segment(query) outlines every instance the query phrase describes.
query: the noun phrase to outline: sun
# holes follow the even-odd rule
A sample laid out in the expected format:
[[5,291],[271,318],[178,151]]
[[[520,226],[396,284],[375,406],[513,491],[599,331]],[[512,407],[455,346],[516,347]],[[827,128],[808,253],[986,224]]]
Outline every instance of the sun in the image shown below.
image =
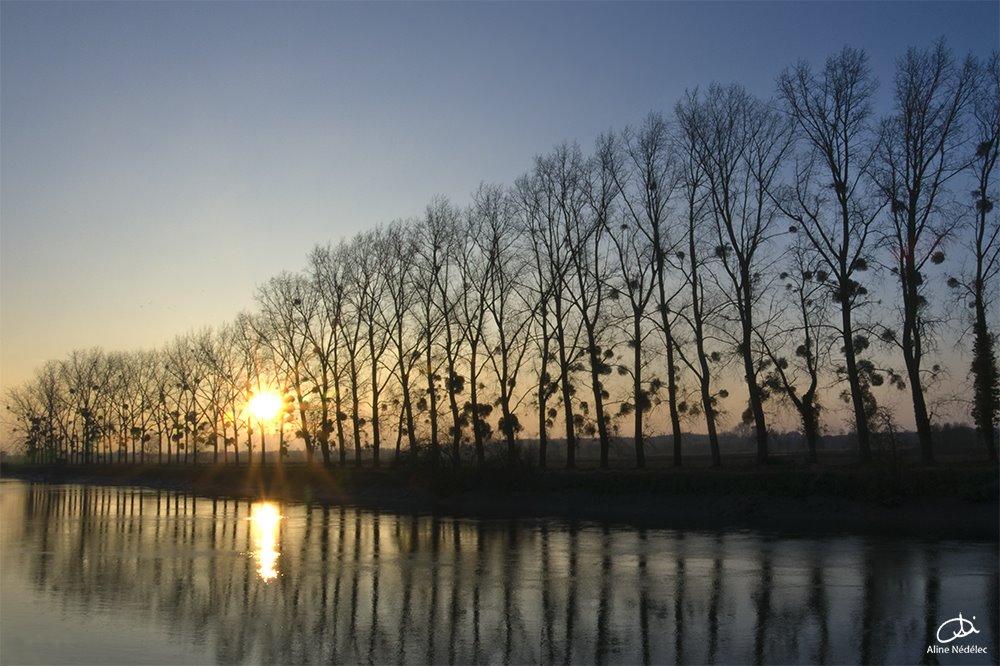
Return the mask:
[[282,405],[282,399],[278,394],[268,391],[264,391],[256,394],[250,399],[247,406],[250,413],[257,419],[262,422],[268,422],[275,418],[279,411]]

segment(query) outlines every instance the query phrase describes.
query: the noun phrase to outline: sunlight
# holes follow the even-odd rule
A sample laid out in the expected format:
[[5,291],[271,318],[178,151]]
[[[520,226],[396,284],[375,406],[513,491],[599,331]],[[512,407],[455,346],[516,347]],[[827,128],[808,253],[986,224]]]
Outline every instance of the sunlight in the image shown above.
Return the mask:
[[276,549],[278,534],[279,522],[282,518],[276,505],[266,502],[255,506],[250,519],[254,523],[255,529],[254,539],[255,543],[254,557],[258,559],[258,566],[257,573],[263,581],[268,582],[276,578],[279,574],[277,567],[277,561],[280,554]]
[[282,404],[282,399],[278,394],[271,391],[263,391],[254,395],[249,401],[247,406],[250,413],[259,421],[263,423],[273,420],[281,408]]

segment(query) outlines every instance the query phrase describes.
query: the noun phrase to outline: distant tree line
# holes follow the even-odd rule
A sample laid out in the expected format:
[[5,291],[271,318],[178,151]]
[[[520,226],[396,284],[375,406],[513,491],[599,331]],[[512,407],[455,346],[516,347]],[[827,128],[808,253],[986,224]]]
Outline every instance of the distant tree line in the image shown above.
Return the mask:
[[[257,290],[257,308],[221,328],[182,335],[160,350],[136,352],[77,351],[41,367],[32,381],[9,392],[6,402],[25,452],[34,461],[267,461],[266,441],[246,404],[254,394],[274,390],[285,402],[273,427],[279,461],[291,440],[302,440],[308,460],[345,464],[367,448],[373,463],[417,457],[482,464],[495,448],[510,462],[520,458],[526,425],[537,440],[537,462],[545,467],[550,444],[564,446],[566,467],[573,467],[580,439],[599,442],[601,467],[607,467],[613,437],[632,440],[636,465],[642,468],[655,412],[669,427],[674,465],[681,465],[685,428],[707,431],[713,464],[722,464],[718,435],[733,370],[747,399],[740,419],[754,438],[759,462],[769,458],[769,422],[778,406],[794,410],[814,462],[827,396],[837,394],[850,408],[861,462],[871,460],[873,435],[892,423],[875,390],[887,383],[910,392],[922,461],[933,462],[935,452],[926,389],[941,368],[926,362],[948,313],[932,296],[951,293],[962,307],[956,319],[972,341],[970,413],[990,459],[996,461],[1000,396],[994,324],[1000,241],[994,176],[1000,142],[1000,58],[958,60],[942,41],[926,49],[910,49],[897,63],[892,112],[879,119],[872,108],[877,87],[863,51],[845,48],[816,70],[804,61],[780,73],[774,99],[759,99],[737,84],[687,92],[670,117],[653,112],[639,125],[600,136],[590,154],[566,143],[539,157],[512,186],[481,185],[465,208],[435,197],[421,218],[391,223],[312,251],[303,271],[279,274]],[[939,266],[954,249],[968,259],[956,273]],[[899,373],[876,360],[888,357],[903,360]]]

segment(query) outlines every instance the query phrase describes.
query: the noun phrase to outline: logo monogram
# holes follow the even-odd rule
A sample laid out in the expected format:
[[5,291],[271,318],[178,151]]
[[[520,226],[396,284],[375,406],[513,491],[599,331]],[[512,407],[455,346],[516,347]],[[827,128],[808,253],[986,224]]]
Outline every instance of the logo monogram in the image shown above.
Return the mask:
[[[960,612],[958,617],[950,619],[941,624],[937,631],[936,637],[938,642],[942,644],[950,643],[954,640],[968,636],[974,633],[979,633],[979,630],[975,628],[971,620],[964,618]],[[957,623],[957,629],[951,628],[952,635],[950,637],[942,638],[942,630],[953,623]],[[976,616],[971,618],[975,620]]]

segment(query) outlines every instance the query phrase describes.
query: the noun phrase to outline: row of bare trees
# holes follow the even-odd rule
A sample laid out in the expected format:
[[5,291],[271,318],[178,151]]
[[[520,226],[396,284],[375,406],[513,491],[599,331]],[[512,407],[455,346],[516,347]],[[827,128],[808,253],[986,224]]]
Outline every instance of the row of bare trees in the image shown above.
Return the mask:
[[[942,325],[958,326],[972,336],[971,413],[990,458],[997,460],[998,383],[993,304],[1000,265],[994,175],[1000,141],[1000,65],[997,57],[959,60],[942,44],[911,50],[898,61],[892,111],[880,119],[874,110],[877,87],[863,52],[846,48],[817,70],[802,62],[779,75],[775,99],[759,99],[737,84],[686,93],[670,118],[653,112],[638,126],[600,136],[591,155],[565,143],[542,156],[512,186],[482,185],[465,208],[436,197],[419,220],[398,221],[314,250],[304,270],[276,276],[258,289],[256,309],[220,329],[184,335],[157,352],[77,352],[41,368],[35,379],[6,396],[27,452],[38,459],[198,461],[199,451],[217,461],[253,460],[255,430],[260,432],[259,460],[266,460],[264,428],[244,406],[254,394],[271,390],[284,397],[275,429],[280,456],[292,440],[302,440],[309,461],[360,461],[365,448],[376,466],[390,447],[395,460],[420,453],[459,464],[466,449],[480,465],[494,443],[515,461],[528,423],[544,467],[550,446],[560,440],[571,468],[581,439],[597,441],[606,468],[614,437],[631,437],[636,466],[644,467],[646,439],[668,423],[674,465],[680,465],[685,428],[705,431],[713,464],[721,464],[719,434],[728,382],[738,375],[747,404],[741,420],[753,433],[758,461],[766,461],[776,406],[792,407],[815,461],[823,404],[838,387],[851,412],[861,461],[869,461],[880,408],[876,395],[885,383],[910,390],[922,459],[931,463],[934,453],[926,386],[940,366],[925,367]],[[946,322],[947,309],[933,303],[947,292],[971,309]]]

